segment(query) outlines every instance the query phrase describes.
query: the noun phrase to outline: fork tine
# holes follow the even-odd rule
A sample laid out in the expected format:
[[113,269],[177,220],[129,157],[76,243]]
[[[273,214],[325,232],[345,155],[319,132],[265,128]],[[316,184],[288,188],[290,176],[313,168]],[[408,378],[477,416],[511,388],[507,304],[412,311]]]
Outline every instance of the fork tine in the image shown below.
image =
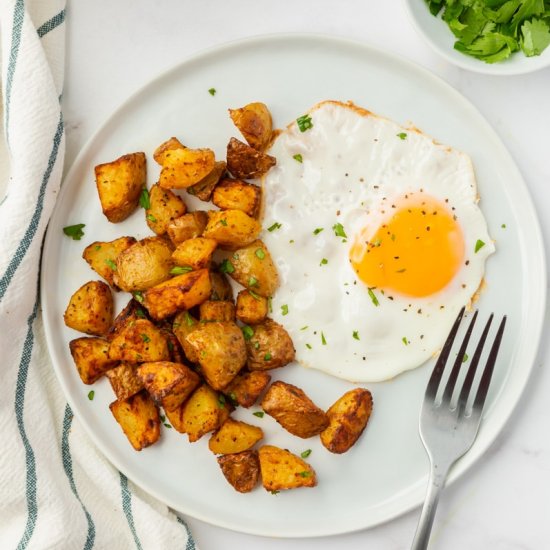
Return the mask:
[[478,311],[475,311],[468,328],[460,348],[447,382],[442,399],[442,402],[446,403],[450,402],[461,368],[468,344],[471,335],[478,315]]
[[458,414],[461,416],[466,406],[470,392],[475,376],[477,368],[485,343],[489,331],[491,326],[494,315],[491,314],[486,324],[473,356],[458,399]]
[[504,316],[501,322],[490,352],[476,395],[473,406],[473,411],[480,414],[483,407],[488,391],[492,375],[496,361],[504,330],[506,323],[506,316]]
[[426,390],[425,397],[430,399],[433,401],[435,399],[445,366],[447,360],[449,355],[461,321],[465,311],[465,307],[462,307],[456,319],[445,343],[430,377]]

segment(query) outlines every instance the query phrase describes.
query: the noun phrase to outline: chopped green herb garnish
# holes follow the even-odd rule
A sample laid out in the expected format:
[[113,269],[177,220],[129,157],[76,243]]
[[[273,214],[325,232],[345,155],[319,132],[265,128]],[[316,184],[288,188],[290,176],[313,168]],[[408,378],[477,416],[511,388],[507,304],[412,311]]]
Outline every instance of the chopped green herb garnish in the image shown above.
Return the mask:
[[300,330],[302,331],[307,329],[309,328],[307,325],[302,327],[301,328]]
[[226,259],[224,259],[220,265],[219,270],[221,273],[225,273],[230,274],[232,273],[236,270],[230,260]]
[[163,424],[166,428],[171,429],[172,427],[171,425],[167,423],[163,423]]
[[272,358],[272,354],[268,352],[264,356],[264,361],[270,361]]
[[382,240],[378,239],[374,241],[373,240],[372,246],[377,247],[379,247],[381,245],[381,241]]
[[210,88],[208,91],[211,96],[215,96],[215,95],[217,91],[215,88]]
[[303,458],[305,458],[309,457],[312,451],[311,449],[306,449],[308,450],[303,451],[300,456]]
[[256,300],[261,300],[261,296],[258,295],[258,294],[251,290],[248,290],[249,294]]
[[160,414],[159,415],[160,419],[163,424],[166,420],[166,417],[164,415]]
[[336,236],[344,238],[347,238],[343,225],[341,223],[337,223],[331,228],[333,229]]
[[227,220],[222,218],[223,219],[220,219],[219,223],[224,226],[227,226]]
[[485,246],[485,242],[479,239],[476,241],[475,248],[475,253],[476,253],[482,248]]
[[258,281],[255,277],[251,276],[249,279],[248,284],[250,286],[256,286],[258,285]]
[[407,138],[407,134],[404,132],[400,132],[402,133],[398,133],[397,136],[398,137],[402,140],[405,140]]
[[310,116],[306,114],[296,119],[300,132],[304,132],[313,127],[312,120]]
[[405,336],[404,338],[403,336],[402,341],[405,344],[403,345],[408,345],[410,343],[408,339]]
[[238,404],[237,397],[235,393],[234,392],[230,392],[230,394],[228,395],[233,404]]
[[322,345],[327,345],[327,342],[323,332],[321,332],[321,339]]
[[259,418],[263,418],[265,413],[261,411],[256,411],[258,412],[254,412],[253,415]]
[[63,230],[64,234],[70,237],[74,240],[80,240],[84,233],[82,230],[85,226],[85,224],[75,224],[77,225],[68,226],[64,227]]
[[324,265],[328,264],[328,260],[325,258],[323,258],[320,263],[319,265],[321,266]]
[[144,299],[143,294],[141,291],[134,291],[133,294],[134,299],[140,303],[143,303]]
[[136,311],[136,315],[140,318],[145,318],[146,316],[144,312],[141,308],[137,308]]
[[254,334],[254,332],[253,328],[248,325],[244,325],[241,329],[245,340],[250,340]]
[[96,250],[94,251],[98,251],[102,248],[101,245],[95,245],[94,249]]
[[225,406],[226,400],[224,395],[223,394],[219,394],[218,399],[218,404],[219,408],[224,408]]
[[281,224],[277,222],[276,222],[272,224],[268,229],[269,232],[272,232],[278,229],[283,225]]
[[464,363],[467,362],[469,357],[467,353],[464,353],[464,355],[462,359],[463,364]]
[[308,349],[312,349],[312,346],[308,343],[305,344]]
[[149,192],[145,186],[141,191],[139,199],[139,205],[146,210],[149,210],[151,206],[150,205],[150,197]]
[[375,306],[379,306],[379,302],[375,294],[371,288],[368,288],[368,293],[370,298],[372,302]]
[[185,319],[187,326],[193,326],[195,323],[195,321],[188,311],[186,311],[185,314]]
[[187,273],[193,271],[192,267],[188,266],[175,266],[170,270],[170,274],[175,275],[179,275]]
[[313,472],[307,471],[303,471],[299,473],[300,476],[304,478],[311,477],[312,473]]
[[314,235],[317,235],[325,229],[323,228],[316,228],[313,232]]
[[158,221],[156,217],[151,214],[148,214],[146,217],[147,220],[153,223],[156,223]]
[[272,495],[276,495],[279,494],[280,491],[278,490],[271,490],[269,491]]
[[91,402],[93,400],[95,395],[95,391],[94,390],[90,390],[88,394],[88,398]]
[[261,248],[257,248],[255,252],[255,255],[261,260],[265,259],[265,251]]
[[114,271],[116,271],[117,267],[115,262],[111,259],[107,259],[104,261],[107,266]]
[[359,340],[360,340],[359,334],[358,331],[353,331],[352,335],[354,339]]
[[502,224],[501,227],[501,228],[505,229],[506,228],[506,224]]
[[294,158],[297,162],[301,163],[303,162],[303,158],[301,154],[295,154],[294,156],[293,154],[293,160]]
[[147,343],[151,341],[150,337],[146,334],[142,334],[140,335],[143,342]]
[[289,311],[288,305],[286,304],[285,304],[281,306],[281,311],[283,316],[287,315]]
[[254,341],[254,347],[257,351],[260,347],[260,344],[257,340],[255,343]]

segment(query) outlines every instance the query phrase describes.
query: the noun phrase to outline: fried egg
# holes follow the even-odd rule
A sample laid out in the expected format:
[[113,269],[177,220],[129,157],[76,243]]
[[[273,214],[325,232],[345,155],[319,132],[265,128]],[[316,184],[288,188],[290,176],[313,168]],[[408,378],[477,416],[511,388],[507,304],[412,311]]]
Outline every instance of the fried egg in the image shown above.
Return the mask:
[[371,382],[389,379],[402,372],[417,367],[439,351],[461,306],[468,305],[482,284],[486,259],[495,249],[479,206],[473,165],[466,154],[440,144],[414,128],[406,128],[349,103],[326,101],[317,105],[278,134],[269,152],[278,162],[264,178],[264,240],[278,268],[281,284],[272,299],[272,317],[286,328],[294,342],[298,363],[353,382]]

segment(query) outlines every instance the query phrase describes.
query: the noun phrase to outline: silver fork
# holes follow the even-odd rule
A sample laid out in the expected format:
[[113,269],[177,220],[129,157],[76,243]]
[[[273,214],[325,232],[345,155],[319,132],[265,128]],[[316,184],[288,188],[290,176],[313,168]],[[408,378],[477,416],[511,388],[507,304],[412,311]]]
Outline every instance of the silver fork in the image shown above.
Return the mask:
[[484,368],[470,412],[466,408],[477,369],[494,315],[490,315],[474,353],[456,403],[451,401],[462,366],[466,364],[464,360],[469,340],[477,318],[477,310],[473,315],[444,389],[441,402],[437,402],[436,398],[450,353],[464,313],[462,308],[449,334],[429,380],[421,410],[419,427],[420,435],[430,459],[431,467],[428,489],[411,550],[422,550],[427,548],[439,497],[449,470],[456,460],[465,454],[473,444],[480,426],[482,411],[488,391],[506,321],[506,315],[502,319]]

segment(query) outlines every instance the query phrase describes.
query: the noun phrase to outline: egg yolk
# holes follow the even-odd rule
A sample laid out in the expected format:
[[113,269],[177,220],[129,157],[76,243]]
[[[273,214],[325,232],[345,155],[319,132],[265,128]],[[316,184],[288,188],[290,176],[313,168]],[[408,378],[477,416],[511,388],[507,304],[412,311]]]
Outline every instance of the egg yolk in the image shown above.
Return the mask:
[[370,288],[378,288],[390,290],[407,296],[423,297],[433,294],[443,289],[453,278],[462,264],[465,249],[463,233],[454,216],[445,205],[436,200],[424,196],[421,200],[402,200],[391,218],[377,229],[373,236],[367,230],[363,231],[355,241],[350,251],[350,261],[359,278]]

